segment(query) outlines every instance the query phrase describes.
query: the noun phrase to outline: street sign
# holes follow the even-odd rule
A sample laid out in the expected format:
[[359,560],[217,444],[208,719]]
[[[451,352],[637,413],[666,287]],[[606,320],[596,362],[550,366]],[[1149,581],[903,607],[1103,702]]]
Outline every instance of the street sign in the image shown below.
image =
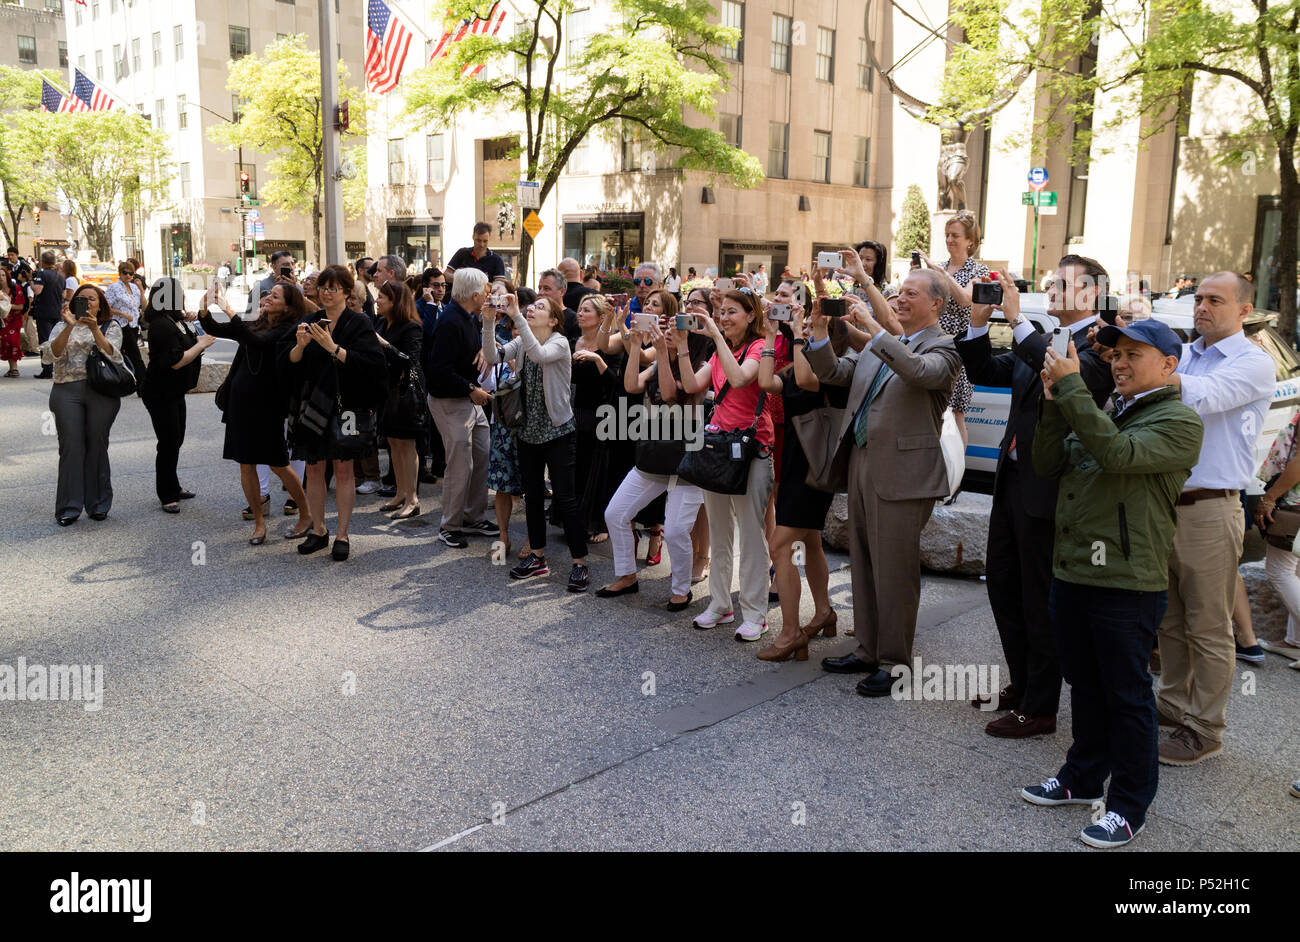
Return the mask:
[[260,210],[256,209],[250,209],[247,214],[247,219],[255,221],[260,219]]
[[520,209],[540,209],[540,184],[536,181],[517,181],[517,202]]
[[1021,203],[1026,206],[1053,207],[1057,206],[1057,201],[1058,195],[1056,191],[1036,192],[1031,192],[1027,191],[1022,193]]
[[1049,178],[1046,168],[1041,166],[1035,166],[1029,171],[1028,178],[1029,187],[1036,191],[1041,191],[1047,185]]
[[524,220],[523,227],[532,239],[536,239],[537,235],[542,229],[544,225],[538,216],[536,212],[530,210]]
[[1056,215],[1058,211],[1058,207],[1054,203],[1049,205],[1041,205],[1039,208],[1040,215]]
[[259,220],[254,224],[255,232],[254,234],[256,239],[261,240],[264,238],[264,223]]

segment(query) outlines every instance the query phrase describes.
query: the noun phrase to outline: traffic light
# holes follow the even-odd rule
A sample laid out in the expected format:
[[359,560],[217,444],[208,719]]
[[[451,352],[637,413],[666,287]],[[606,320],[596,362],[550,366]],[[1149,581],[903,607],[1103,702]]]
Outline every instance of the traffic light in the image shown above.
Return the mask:
[[33,214],[35,223],[39,224],[40,220],[41,209],[38,207],[33,207]]
[[239,175],[241,191],[242,194],[247,195],[250,190],[250,174],[246,171],[241,171]]

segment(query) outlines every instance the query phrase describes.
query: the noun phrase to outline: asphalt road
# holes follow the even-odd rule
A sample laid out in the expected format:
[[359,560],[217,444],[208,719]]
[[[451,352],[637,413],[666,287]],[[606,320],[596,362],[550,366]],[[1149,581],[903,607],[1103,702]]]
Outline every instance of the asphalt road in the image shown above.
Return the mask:
[[[0,793],[0,849],[690,849],[1087,850],[1076,838],[1089,809],[1039,809],[1020,800],[1018,788],[1056,773],[1069,743],[1068,693],[1056,735],[1017,743],[984,735],[985,716],[963,702],[868,701],[853,694],[854,679],[823,674],[818,659],[852,649],[852,639],[817,641],[810,662],[767,665],[724,630],[694,631],[687,614],[667,614],[667,563],[646,574],[640,595],[612,601],[564,593],[565,566],[543,580],[513,586],[481,541],[460,552],[435,543],[437,488],[425,488],[425,516],[399,526],[377,513],[378,498],[360,499],[351,560],[337,565],[323,553],[304,560],[284,540],[250,548],[235,467],[221,460],[221,427],[209,395],[192,396],[181,480],[199,495],[177,517],[160,513],[153,489],[154,437],[140,400],[126,400],[111,437],[115,502],[108,521],[58,528],[52,519],[57,442],[44,415],[49,387],[26,360],[19,380],[0,380],[0,488],[7,511],[0,520],[0,665],[102,665],[103,707],[89,713],[77,702],[0,701],[5,783]],[[1300,773],[1300,675],[1274,657],[1236,680],[1226,753],[1193,769],[1160,769],[1161,785],[1145,831],[1127,850],[1300,849],[1300,805],[1285,789]],[[982,582],[926,576],[916,650],[927,662],[1001,664]],[[831,583],[842,626],[851,625],[851,590],[843,556],[835,555]],[[613,577],[607,546],[592,554],[593,584]]]

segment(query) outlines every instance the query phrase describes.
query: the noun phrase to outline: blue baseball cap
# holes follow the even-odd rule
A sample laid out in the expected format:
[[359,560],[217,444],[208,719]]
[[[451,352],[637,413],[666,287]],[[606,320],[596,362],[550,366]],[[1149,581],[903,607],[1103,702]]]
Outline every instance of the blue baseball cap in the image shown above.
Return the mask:
[[1182,357],[1183,344],[1179,337],[1169,326],[1153,318],[1147,318],[1138,321],[1127,327],[1108,325],[1101,328],[1096,335],[1096,342],[1106,347],[1115,347],[1121,335],[1140,343],[1153,346],[1167,356]]

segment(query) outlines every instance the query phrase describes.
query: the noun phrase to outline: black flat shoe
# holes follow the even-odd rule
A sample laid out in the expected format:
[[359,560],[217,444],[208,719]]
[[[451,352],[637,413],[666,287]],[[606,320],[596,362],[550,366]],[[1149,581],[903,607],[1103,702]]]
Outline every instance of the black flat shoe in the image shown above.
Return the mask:
[[693,602],[693,593],[688,590],[685,601],[681,603],[669,601],[665,606],[666,610],[670,612],[678,612],[687,608]]
[[324,548],[329,545],[329,534],[327,530],[326,534],[320,535],[313,532],[309,533],[298,548],[298,552],[303,555],[307,555]]
[[171,503],[169,504],[163,504],[161,508],[163,511],[172,514],[177,514],[181,511],[177,503]]
[[76,516],[62,516],[56,518],[59,526],[64,527],[70,526],[77,521],[78,517]]
[[394,513],[390,515],[390,519],[395,520],[407,520],[421,515],[421,508],[417,505],[403,512]]
[[823,658],[822,665],[824,670],[834,673],[863,673],[874,674],[878,672],[878,665],[869,664],[853,653],[842,657],[831,657]]
[[179,493],[179,499],[184,500],[193,499],[196,495],[192,492],[183,489]]
[[350,550],[350,541],[336,539],[331,550],[331,555],[334,561],[344,561],[348,558]]
[[265,544],[266,540],[266,534],[253,537],[248,540],[249,544],[255,546],[259,546]]
[[639,582],[635,582],[621,589],[614,590],[606,586],[596,591],[595,595],[600,598],[610,598],[639,593]]
[[102,521],[106,519],[108,515],[106,512],[94,512],[89,514],[90,519],[97,521]]
[[888,670],[880,669],[860,681],[856,686],[855,690],[859,695],[867,697],[884,697],[890,695],[896,679]]

